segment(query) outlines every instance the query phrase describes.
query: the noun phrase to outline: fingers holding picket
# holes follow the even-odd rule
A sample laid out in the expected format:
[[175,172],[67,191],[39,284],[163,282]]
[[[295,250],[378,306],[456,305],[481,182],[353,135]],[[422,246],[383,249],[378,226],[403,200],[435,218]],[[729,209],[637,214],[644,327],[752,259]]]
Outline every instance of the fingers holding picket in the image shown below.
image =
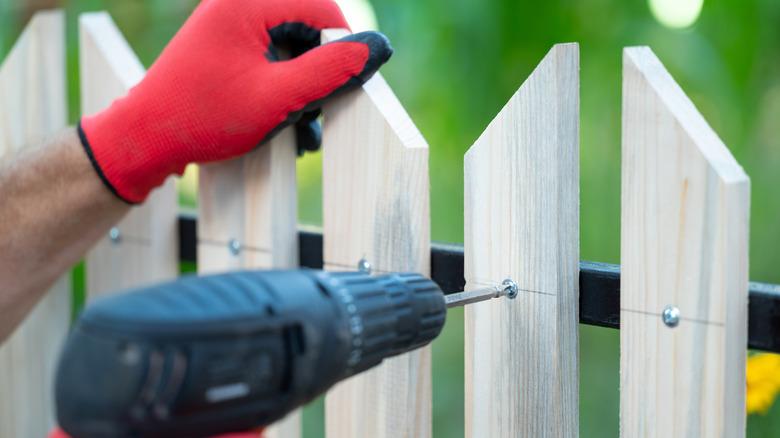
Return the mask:
[[386,37],[376,32],[366,32],[349,36],[313,49],[292,60],[277,63],[274,67],[270,80],[286,97],[287,113],[315,109],[320,106],[322,100],[337,93],[360,85],[369,79],[392,55],[392,49]]

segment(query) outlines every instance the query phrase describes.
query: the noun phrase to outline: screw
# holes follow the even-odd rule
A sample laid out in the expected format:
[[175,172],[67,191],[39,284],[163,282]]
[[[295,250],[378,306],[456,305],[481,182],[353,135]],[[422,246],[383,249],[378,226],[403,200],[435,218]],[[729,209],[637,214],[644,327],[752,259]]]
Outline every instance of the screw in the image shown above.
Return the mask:
[[662,319],[664,323],[667,327],[674,328],[679,324],[680,316],[680,312],[678,308],[672,305],[667,305],[664,309],[662,315]]
[[109,238],[113,244],[117,244],[120,243],[121,239],[121,235],[120,231],[118,227],[112,227],[109,232]]
[[371,264],[364,258],[361,258],[357,265],[357,269],[361,272],[367,274],[371,274],[372,268]]
[[468,290],[446,295],[445,298],[446,307],[451,308],[484,301],[495,298],[506,297],[510,299],[516,298],[520,289],[512,279],[505,279],[500,285],[485,287],[480,289]]
[[228,247],[232,255],[236,256],[240,254],[242,247],[241,243],[236,239],[231,239],[228,243]]
[[517,297],[518,293],[518,287],[516,283],[511,279],[505,279],[502,283],[502,290],[509,299],[513,299]]

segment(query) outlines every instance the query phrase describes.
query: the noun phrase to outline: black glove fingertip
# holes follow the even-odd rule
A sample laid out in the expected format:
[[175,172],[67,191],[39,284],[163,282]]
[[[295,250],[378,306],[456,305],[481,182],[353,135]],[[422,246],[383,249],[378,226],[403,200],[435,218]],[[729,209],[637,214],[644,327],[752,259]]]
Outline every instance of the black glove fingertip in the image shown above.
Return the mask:
[[389,40],[384,34],[374,31],[367,31],[349,35],[334,42],[360,42],[369,46],[369,55],[365,65],[362,71],[357,77],[361,82],[365,82],[384,64],[392,57],[394,51]]
[[314,152],[320,149],[322,141],[322,131],[321,126],[317,119],[319,111],[306,113],[299,122],[295,126],[296,134],[296,138],[298,157],[303,156],[305,152]]

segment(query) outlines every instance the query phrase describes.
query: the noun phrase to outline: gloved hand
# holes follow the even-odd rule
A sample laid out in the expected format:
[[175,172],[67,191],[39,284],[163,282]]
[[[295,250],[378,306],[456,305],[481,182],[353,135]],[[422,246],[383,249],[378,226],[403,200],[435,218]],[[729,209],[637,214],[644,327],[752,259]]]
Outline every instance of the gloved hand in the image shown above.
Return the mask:
[[[171,174],[181,174],[187,164],[225,160],[250,151],[289,124],[300,122],[297,136],[305,149],[318,146],[319,136],[315,118],[322,100],[336,93],[363,83],[391,56],[392,50],[386,38],[377,32],[358,33],[319,47],[320,29],[348,27],[334,0],[203,0],[148,72],[142,82],[103,112],[81,119],[78,133],[89,157],[101,178],[116,195],[130,203],[140,203]],[[280,62],[278,48],[285,48],[295,58]]]

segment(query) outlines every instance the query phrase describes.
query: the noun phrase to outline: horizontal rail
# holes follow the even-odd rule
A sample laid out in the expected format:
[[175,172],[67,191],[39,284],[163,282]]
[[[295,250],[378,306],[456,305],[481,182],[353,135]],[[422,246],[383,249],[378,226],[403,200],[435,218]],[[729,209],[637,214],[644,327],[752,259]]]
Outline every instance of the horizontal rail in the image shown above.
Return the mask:
[[[579,321],[583,324],[619,329],[620,315],[620,265],[585,261],[580,261],[580,290]],[[749,315],[748,348],[780,353],[780,285],[755,282],[749,282]],[[465,285],[463,247],[458,245],[433,243],[431,251],[431,277],[447,294],[462,291]],[[299,266],[315,269],[323,268],[322,233],[302,229],[299,233]],[[197,262],[197,228],[195,216],[185,214],[180,216],[179,223],[180,261]]]

